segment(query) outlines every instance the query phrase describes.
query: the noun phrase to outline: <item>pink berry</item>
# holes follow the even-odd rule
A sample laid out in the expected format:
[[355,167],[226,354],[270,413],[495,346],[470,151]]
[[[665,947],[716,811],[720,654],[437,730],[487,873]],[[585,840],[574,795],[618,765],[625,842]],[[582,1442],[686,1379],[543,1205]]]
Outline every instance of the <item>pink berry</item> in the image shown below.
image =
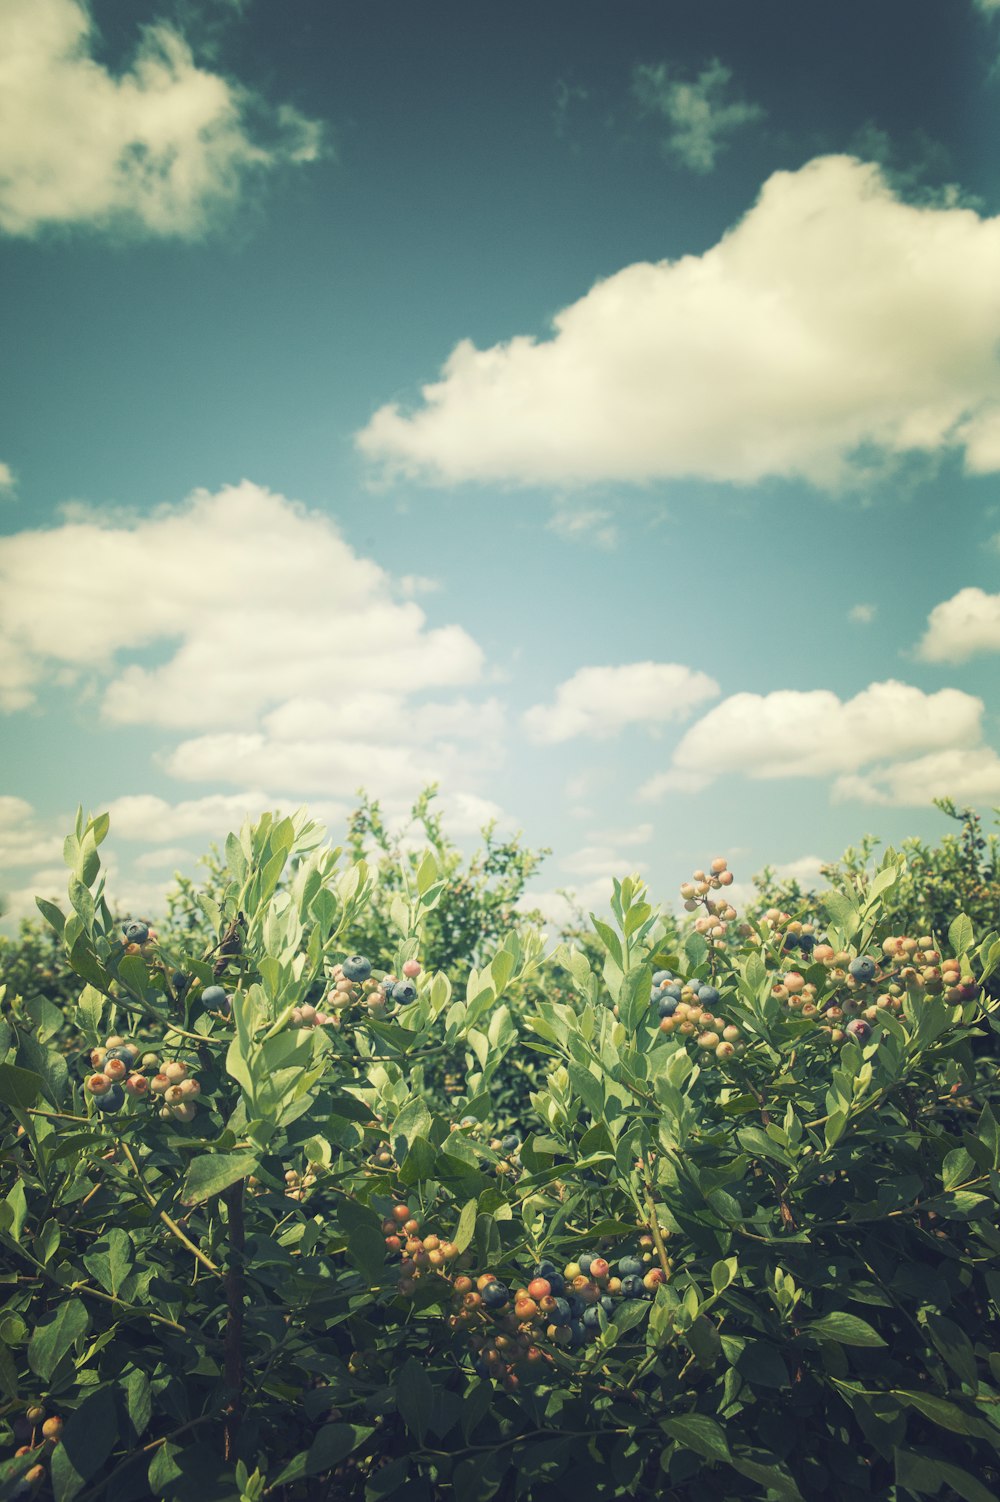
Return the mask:
[[421,974],[422,967],[419,961],[413,960],[408,960],[402,965],[403,975],[408,978],[415,978]]

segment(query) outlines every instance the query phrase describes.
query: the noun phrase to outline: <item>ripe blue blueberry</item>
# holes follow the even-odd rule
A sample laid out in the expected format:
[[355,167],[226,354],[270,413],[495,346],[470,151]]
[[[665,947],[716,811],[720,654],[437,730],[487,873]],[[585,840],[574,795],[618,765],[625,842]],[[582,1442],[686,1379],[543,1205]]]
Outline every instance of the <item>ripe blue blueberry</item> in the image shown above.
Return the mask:
[[122,925],[123,934],[127,942],[141,944],[147,941],[149,933],[148,925],[138,920],[130,920]]
[[212,985],[205,988],[202,993],[202,1001],[206,1007],[218,1010],[224,1008],[227,1000],[226,993],[222,986]]
[[112,1085],[110,1089],[101,1095],[94,1097],[96,1105],[99,1110],[113,1113],[120,1110],[125,1100],[125,1094],[121,1085],[116,1083]]
[[652,981],[654,987],[660,987],[676,978],[673,972],[667,969],[661,969],[653,974]]
[[564,1325],[569,1323],[572,1316],[571,1306],[565,1298],[554,1296],[554,1307],[550,1314],[551,1322],[556,1325]]
[[417,994],[415,986],[407,980],[397,982],[392,988],[391,995],[392,1000],[400,1005],[406,1005],[415,1001]]
[[372,967],[370,961],[363,956],[355,954],[345,959],[342,964],[342,968],[345,979],[356,982],[362,982],[370,978]]
[[115,1059],[120,1060],[130,1065],[136,1057],[136,1050],[130,1046],[124,1045],[109,1048],[106,1053],[104,1063]]
[[537,1263],[534,1268],[532,1276],[535,1278],[544,1278],[551,1281],[551,1276],[557,1273],[556,1265],[550,1259],[543,1259]]
[[651,1005],[655,1007],[664,995],[664,991],[662,987],[655,987],[651,990],[650,999]]
[[582,1323],[587,1329],[600,1330],[600,1316],[598,1306],[594,1305],[586,1309],[582,1317]]
[[501,1147],[503,1152],[510,1154],[516,1151],[520,1144],[520,1139],[515,1134],[508,1134],[503,1137],[501,1141]]
[[483,1304],[490,1309],[501,1309],[509,1303],[509,1289],[500,1282],[493,1282],[486,1285],[481,1292]]
[[817,941],[814,935],[804,933],[798,936],[798,944],[803,953],[811,953],[815,946]]
[[628,1274],[621,1279],[621,1293],[624,1298],[633,1299],[642,1298],[646,1292],[641,1276],[637,1274]]
[[872,959],[866,956],[858,956],[851,960],[848,967],[849,974],[856,980],[862,983],[868,983],[874,978],[876,971],[876,964]]
[[179,996],[187,989],[190,984],[190,977],[179,971],[174,971],[171,976],[171,984],[174,990]]
[[606,1314],[610,1316],[613,1312],[615,1305],[615,1301],[610,1294],[603,1294],[599,1301]]
[[569,1328],[570,1330],[570,1347],[574,1348],[584,1343],[587,1337],[587,1330],[582,1321],[583,1320],[575,1319],[570,1322]]
[[658,1013],[661,1018],[673,1016],[679,1003],[678,998],[671,996],[664,996],[660,1001],[658,1005]]
[[697,996],[700,1003],[707,1006],[712,1006],[718,1003],[720,999],[720,992],[713,986],[705,984],[698,987]]
[[641,1281],[641,1275],[643,1271],[643,1265],[639,1259],[629,1256],[618,1259],[618,1266],[619,1275],[623,1280],[629,1276],[639,1276]]
[[665,996],[672,997],[678,1000],[682,999],[683,988],[680,982],[674,981],[663,988],[663,992]]

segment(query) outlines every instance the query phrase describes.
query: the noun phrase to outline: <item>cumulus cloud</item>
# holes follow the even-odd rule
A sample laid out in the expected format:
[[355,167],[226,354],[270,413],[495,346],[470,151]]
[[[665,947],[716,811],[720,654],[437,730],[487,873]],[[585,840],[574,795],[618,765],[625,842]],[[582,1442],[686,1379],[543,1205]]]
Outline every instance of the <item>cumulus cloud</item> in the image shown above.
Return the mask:
[[356,439],[363,454],[391,471],[450,484],[475,480],[566,485],[690,476],[749,484],[768,476],[800,477],[832,489],[900,456],[960,449],[970,473],[1000,469],[1000,218],[984,218],[968,207],[904,203],[876,165],[833,155],[769,177],[751,211],[711,249],[673,262],[633,263],[555,315],[551,338],[520,335],[484,350],[463,339],[412,412],[392,403],[379,409]]
[[876,605],[869,603],[859,603],[850,608],[848,615],[848,619],[851,623],[867,625],[874,621],[877,611]]
[[719,694],[719,685],[707,675],[679,664],[646,661],[614,667],[584,667],[557,687],[554,704],[532,706],[523,716],[525,728],[533,740],[552,745],[580,735],[602,738],[614,735],[627,725],[639,723],[654,725],[684,718],[702,702]]
[[664,155],[696,173],[705,174],[714,168],[717,156],[727,145],[726,138],[736,131],[761,119],[765,112],[759,105],[727,97],[733,73],[717,58],[710,61],[692,82],[677,76],[665,63],[637,65],[633,72],[632,91],[642,111],[665,122],[668,130],[662,141]]
[[272,109],[240,84],[198,66],[183,35],[162,20],[146,28],[128,70],[114,74],[94,56],[99,40],[85,0],[6,0],[0,10],[0,231],[30,237],[46,227],[84,225],[156,236],[198,236],[210,226],[218,210],[237,202],[249,178],[284,165],[315,160],[322,151],[322,128],[286,103]]
[[16,478],[9,464],[0,461],[0,499],[10,498],[14,495],[16,488]]
[[950,688],[928,694],[896,680],[873,684],[846,702],[827,690],[801,691],[781,690],[765,695],[738,692],[713,708],[685,733],[675,751],[671,768],[647,781],[639,793],[653,799],[668,791],[694,791],[725,774],[739,773],[755,779],[832,776],[854,773],[875,763],[977,745],[981,739],[982,700]]
[[917,649],[917,655],[925,661],[960,663],[979,653],[1000,651],[1000,594],[989,594],[977,587],[968,587],[936,606],[929,615],[927,629]]
[[[35,689],[58,666],[111,677],[100,702],[107,722],[197,728],[255,726],[261,712],[278,704],[316,699],[339,707],[339,732],[350,735],[355,708],[369,695],[388,695],[394,705],[400,696],[475,681],[481,675],[482,651],[465,631],[452,625],[430,630],[417,603],[395,600],[393,581],[379,566],[353,552],[329,519],[245,481],[213,495],[199,490],[183,505],[131,522],[81,518],[47,530],[25,531],[0,539],[0,706],[10,709],[32,702]],[[121,663],[122,656],[153,647],[166,653],[155,667]],[[113,581],[113,587],[94,589],[94,578]]]
[[[80,515],[48,530],[26,531],[0,539],[0,707],[11,711],[31,705],[41,684],[69,680],[94,697],[105,725],[156,726],[187,737],[164,744],[159,761],[176,777],[287,796],[351,800],[362,785],[376,796],[407,800],[429,781],[447,779],[453,791],[477,793],[476,770],[494,768],[504,742],[507,720],[497,699],[477,700],[465,692],[483,677],[483,652],[458,625],[430,626],[423,609],[382,568],[351,550],[328,517],[245,482],[215,494],[198,491],[184,504],[141,518]],[[258,795],[238,791],[231,805],[195,800],[171,809],[148,799],[120,800],[116,812],[154,841],[176,842],[179,822],[194,833],[216,828],[216,819],[260,812]]]
[[949,797],[961,803],[977,806],[995,806],[1000,803],[1000,757],[992,747],[983,747],[950,749],[875,770],[868,774],[840,777],[834,785],[834,797],[841,801],[856,800],[864,803],[903,806],[924,805],[939,797]]

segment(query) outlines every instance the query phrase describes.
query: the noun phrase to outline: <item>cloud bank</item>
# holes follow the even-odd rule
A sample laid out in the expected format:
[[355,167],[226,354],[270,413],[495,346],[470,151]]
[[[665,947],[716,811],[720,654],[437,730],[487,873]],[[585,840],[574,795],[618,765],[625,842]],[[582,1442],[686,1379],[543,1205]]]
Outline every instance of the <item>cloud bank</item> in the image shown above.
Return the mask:
[[969,473],[1000,470],[1000,221],[963,207],[904,203],[875,164],[832,155],[769,177],[753,207],[718,243],[699,256],[627,266],[555,316],[550,338],[521,335],[483,350],[463,339],[412,412],[392,403],[378,409],[356,440],[363,455],[389,472],[447,484],[474,481],[564,486],[691,477],[750,484],[768,477],[802,478],[827,489],[848,485],[888,458],[960,450]]

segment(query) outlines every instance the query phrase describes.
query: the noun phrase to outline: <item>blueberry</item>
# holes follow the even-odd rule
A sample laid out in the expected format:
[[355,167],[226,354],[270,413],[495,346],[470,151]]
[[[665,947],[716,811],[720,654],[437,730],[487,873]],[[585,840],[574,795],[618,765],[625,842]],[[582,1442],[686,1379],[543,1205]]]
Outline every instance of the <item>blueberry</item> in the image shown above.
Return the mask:
[[664,995],[670,997],[680,1000],[683,993],[683,986],[678,982],[672,982],[663,989]]
[[510,1154],[515,1152],[518,1148],[520,1144],[520,1139],[515,1134],[508,1134],[501,1139],[501,1147],[504,1152]]
[[660,987],[676,978],[673,972],[665,968],[654,973],[652,981],[654,987]]
[[399,1005],[406,1005],[415,1001],[417,994],[415,986],[407,979],[396,983],[392,988],[391,999]]
[[345,959],[342,964],[342,970],[345,979],[355,982],[363,982],[370,977],[372,969],[371,962],[365,957],[355,954]]
[[643,1298],[646,1291],[641,1276],[637,1274],[628,1274],[621,1279],[621,1293],[624,1298],[631,1299]]
[[509,1291],[506,1286],[498,1282],[493,1282],[486,1285],[481,1292],[483,1304],[490,1309],[501,1309],[509,1303]]
[[870,1024],[865,1020],[856,1018],[847,1024],[845,1031],[848,1037],[858,1042],[863,1043],[869,1039],[872,1030]]
[[136,1050],[126,1045],[109,1048],[106,1053],[104,1062],[117,1059],[129,1065],[133,1062],[136,1056]]
[[799,948],[805,953],[810,953],[815,946],[817,941],[814,935],[804,933],[798,936],[798,940]]
[[666,996],[659,1001],[658,1010],[660,1018],[673,1016],[679,1003],[677,998],[672,996]]
[[789,933],[784,937],[783,947],[785,951],[790,951],[795,949],[799,944],[799,936],[795,934]]
[[876,971],[875,961],[866,956],[858,956],[851,960],[848,969],[850,975],[856,980],[862,983],[868,983],[874,978]]
[[639,1276],[641,1281],[641,1275],[643,1271],[643,1265],[639,1259],[627,1256],[619,1259],[618,1264],[619,1276],[623,1279],[629,1276]]
[[707,1006],[711,1006],[717,1004],[720,999],[720,992],[713,986],[705,984],[698,987],[697,996],[700,1003]]
[[216,985],[212,985],[205,988],[202,993],[202,1001],[207,1007],[218,1010],[224,1009],[227,1001],[226,993],[223,987]]
[[103,1094],[94,1098],[97,1108],[102,1111],[113,1112],[120,1110],[125,1100],[125,1094],[121,1085],[116,1083],[112,1085],[110,1089]]
[[141,944],[147,941],[149,933],[148,925],[138,920],[131,920],[122,925],[122,931],[127,942]]
[[572,1318],[577,1318],[581,1316],[585,1306],[582,1299],[574,1292],[566,1294],[566,1301],[570,1310],[570,1314]]
[[459,1123],[462,1128],[475,1128],[478,1124],[477,1118],[473,1116],[464,1116]]
[[570,1322],[569,1328],[571,1337],[570,1346],[573,1348],[583,1344],[587,1337],[587,1330],[582,1321],[583,1320],[575,1319]]
[[565,1325],[569,1323],[572,1316],[571,1306],[566,1299],[554,1296],[554,1308],[550,1314],[551,1322],[556,1325]]
[[171,984],[174,990],[179,996],[187,989],[190,984],[190,978],[181,971],[174,971],[171,976]]
[[599,1256],[598,1252],[588,1251],[583,1253],[576,1259],[582,1274],[589,1277],[591,1265]]
[[660,1001],[664,994],[663,988],[659,987],[654,987],[651,992],[650,997],[650,1004],[655,1007]]
[[603,1294],[599,1301],[600,1305],[604,1310],[609,1317],[613,1312],[615,1307],[615,1299],[609,1294]]
[[600,1318],[598,1306],[594,1305],[585,1310],[582,1317],[582,1323],[587,1329],[600,1330]]

